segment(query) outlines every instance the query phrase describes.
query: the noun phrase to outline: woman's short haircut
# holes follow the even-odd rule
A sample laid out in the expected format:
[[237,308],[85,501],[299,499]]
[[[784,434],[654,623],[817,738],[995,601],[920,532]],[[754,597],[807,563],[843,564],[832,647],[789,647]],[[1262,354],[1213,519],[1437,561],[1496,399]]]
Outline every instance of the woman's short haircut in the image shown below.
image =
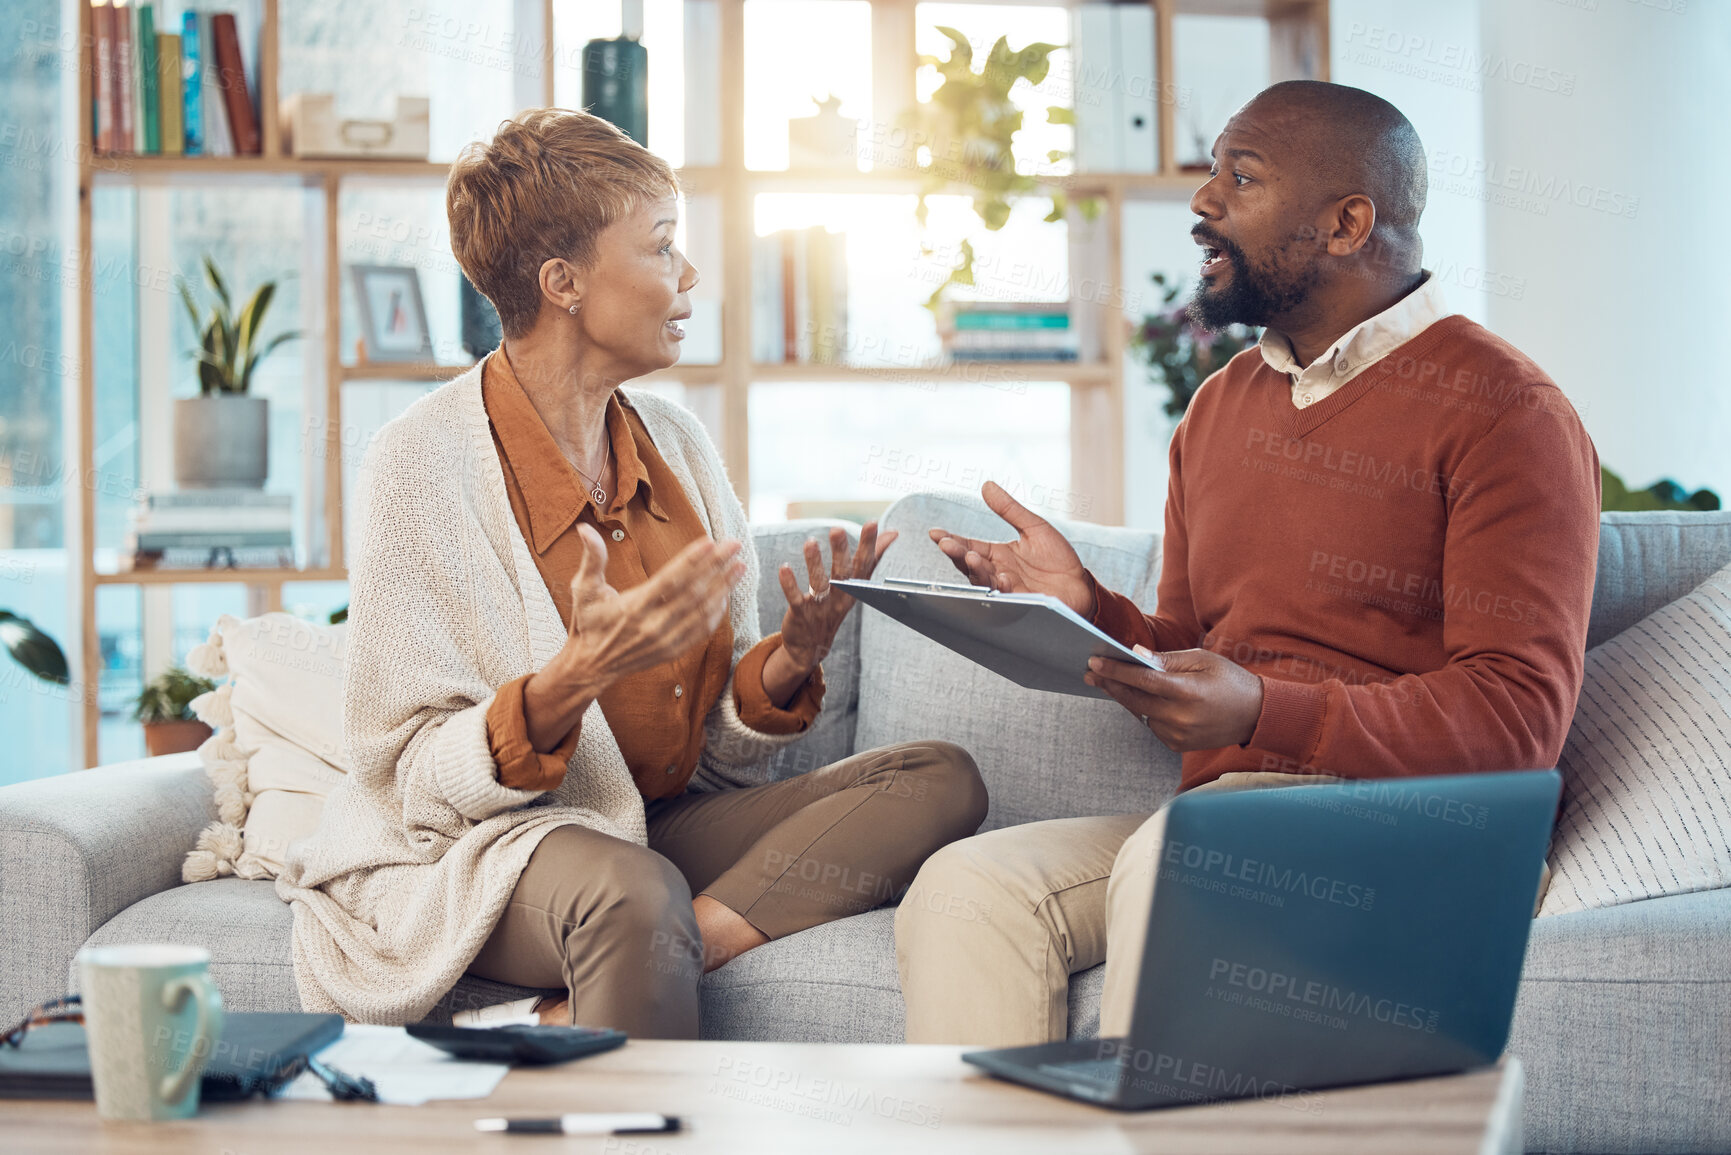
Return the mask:
[[506,338],[521,337],[531,330],[542,306],[539,271],[545,260],[557,257],[587,268],[596,260],[596,241],[603,230],[644,203],[679,193],[678,179],[670,166],[609,122],[583,111],[542,108],[527,110],[502,124],[491,142],[467,144],[452,166],[447,187],[447,209],[453,253],[470,282],[496,306]]

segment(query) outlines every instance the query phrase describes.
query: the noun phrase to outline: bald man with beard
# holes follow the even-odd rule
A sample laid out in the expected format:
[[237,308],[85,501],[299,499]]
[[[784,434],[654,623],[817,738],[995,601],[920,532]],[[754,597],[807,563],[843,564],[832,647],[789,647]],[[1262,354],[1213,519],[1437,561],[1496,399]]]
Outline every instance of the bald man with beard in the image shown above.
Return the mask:
[[[1580,689],[1597,551],[1599,474],[1596,452],[1571,404],[1536,364],[1482,326],[1448,311],[1423,261],[1418,229],[1427,189],[1424,148],[1410,122],[1387,101],[1348,86],[1305,81],[1275,84],[1235,113],[1215,143],[1210,177],[1190,201],[1203,258],[1191,313],[1204,326],[1264,326],[1261,340],[1203,383],[1173,438],[1157,608],[1150,614],[1099,584],[1058,531],[989,482],[984,499],[1017,532],[1014,541],[974,540],[934,528],[931,537],[974,584],[1053,595],[1125,644],[1160,656],[1164,671],[1097,659],[1086,676],[1183,757],[1180,790],[1226,790],[1552,767],[1560,754]],[[1061,819],[1000,829],[954,843],[928,859],[897,912],[898,957],[910,1042],[1013,1046],[1065,1039],[1069,975],[1106,961],[1100,1036],[1126,1035],[1156,875],[1165,852],[1163,813]],[[1543,877],[1508,879],[1508,886],[1542,891]]]

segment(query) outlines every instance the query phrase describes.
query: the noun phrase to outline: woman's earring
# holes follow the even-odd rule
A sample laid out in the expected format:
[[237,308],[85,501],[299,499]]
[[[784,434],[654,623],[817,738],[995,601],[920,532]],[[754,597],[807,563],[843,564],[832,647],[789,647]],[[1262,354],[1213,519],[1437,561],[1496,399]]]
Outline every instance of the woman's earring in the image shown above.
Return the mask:
[[570,306],[569,312],[574,315],[578,312],[578,304],[574,304]]

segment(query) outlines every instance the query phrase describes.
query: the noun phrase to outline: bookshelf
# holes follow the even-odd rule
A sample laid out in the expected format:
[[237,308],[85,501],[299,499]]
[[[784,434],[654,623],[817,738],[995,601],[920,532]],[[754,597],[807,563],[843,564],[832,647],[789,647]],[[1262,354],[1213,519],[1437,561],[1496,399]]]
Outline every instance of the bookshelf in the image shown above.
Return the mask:
[[[327,330],[309,377],[307,413],[322,418],[322,444],[309,437],[305,445],[308,510],[302,524],[314,528],[307,568],[97,572],[95,531],[96,493],[91,485],[68,486],[66,516],[72,620],[79,623],[77,657],[84,690],[74,726],[74,759],[84,766],[97,762],[100,707],[95,689],[103,662],[97,625],[97,590],[117,586],[150,590],[184,584],[242,584],[252,613],[280,609],[285,583],[344,581],[342,400],[344,383],[366,381],[444,381],[464,371],[461,365],[345,362],[338,338],[343,270],[339,201],[345,182],[371,178],[438,184],[449,172],[445,163],[370,159],[302,160],[284,154],[279,127],[279,0],[257,0],[261,11],[257,60],[262,153],[251,157],[98,156],[91,145],[91,85],[78,83],[77,242],[80,253],[93,251],[93,190],[109,182],[136,188],[289,179],[319,199],[322,237],[309,237],[303,260]],[[650,379],[715,388],[719,398],[719,441],[742,501],[749,497],[748,403],[753,382],[858,383],[906,379],[964,383],[987,371],[1000,381],[1058,381],[1070,387],[1071,490],[1099,495],[1091,516],[1108,525],[1122,520],[1125,326],[1112,299],[1072,301],[1072,310],[1098,310],[1099,360],[980,362],[893,367],[757,362],[752,359],[752,257],[754,198],[767,192],[917,192],[920,178],[905,173],[749,169],[744,158],[745,0],[711,0],[717,7],[720,131],[719,163],[680,169],[688,193],[715,197],[720,207],[721,298],[740,306],[723,309],[721,355],[718,364],[676,366]],[[1154,12],[1156,77],[1173,77],[1173,20],[1186,15],[1253,17],[1269,21],[1273,79],[1327,76],[1328,0],[1147,0]],[[1158,169],[1150,173],[1090,173],[1052,178],[1045,185],[1100,202],[1098,264],[1088,274],[1104,286],[1123,286],[1122,223],[1126,203],[1187,200],[1203,178],[1177,164],[1173,100],[1157,101]],[[67,400],[67,454],[89,476],[95,452],[94,274],[84,261],[75,288],[77,381]],[[917,0],[872,0],[873,84],[880,92],[915,92]],[[555,0],[515,0],[520,40],[540,46],[536,78],[518,78],[513,94],[521,105],[555,103]],[[79,3],[79,44],[92,45],[92,10]]]

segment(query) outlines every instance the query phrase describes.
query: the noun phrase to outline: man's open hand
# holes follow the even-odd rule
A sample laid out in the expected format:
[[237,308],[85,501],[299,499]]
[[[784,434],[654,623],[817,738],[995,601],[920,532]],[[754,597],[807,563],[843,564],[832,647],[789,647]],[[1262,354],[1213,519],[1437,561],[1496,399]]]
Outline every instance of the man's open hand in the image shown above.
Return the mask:
[[981,493],[988,507],[1018,532],[1016,541],[997,542],[963,537],[938,527],[929,530],[931,538],[961,573],[973,583],[1007,593],[1031,592],[1051,595],[1085,618],[1091,617],[1095,609],[1093,593],[1077,553],[1064,536],[1042,518],[1026,508],[995,482],[986,482]]
[[[1263,692],[1260,678],[1227,658],[1207,650],[1193,649],[1159,654],[1164,672],[1129,663],[1098,658],[1090,659],[1090,672],[1083,677],[1087,684],[1101,688],[1142,721],[1169,747],[1180,752],[1246,744],[1254,732],[1261,711]],[[1146,656],[1151,652],[1138,645],[1137,652]]]

